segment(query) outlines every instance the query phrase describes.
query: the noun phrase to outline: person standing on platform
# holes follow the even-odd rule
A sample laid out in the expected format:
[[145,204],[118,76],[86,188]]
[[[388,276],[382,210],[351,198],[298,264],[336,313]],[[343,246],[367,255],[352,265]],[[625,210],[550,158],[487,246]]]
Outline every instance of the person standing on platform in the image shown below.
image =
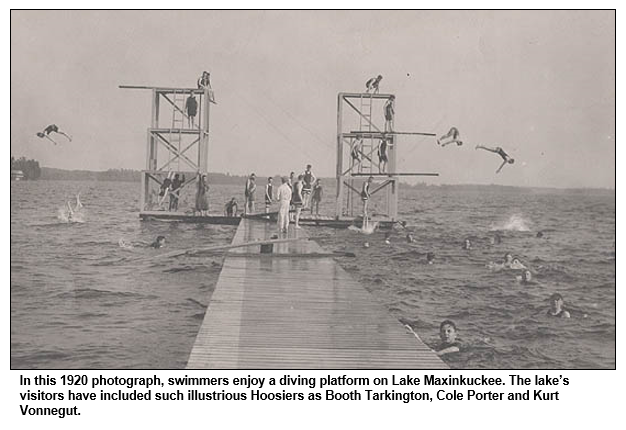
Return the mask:
[[177,211],[179,202],[180,194],[180,190],[182,186],[185,181],[185,177],[183,173],[182,180],[177,172],[172,180],[170,194],[170,198],[169,211]]
[[295,228],[300,230],[299,220],[303,204],[303,198],[302,194],[303,186],[303,175],[299,175],[297,181],[293,185],[292,201],[295,208]]
[[303,186],[302,190],[303,204],[302,206],[304,210],[309,206],[310,202],[311,193],[313,184],[316,179],[311,170],[312,166],[308,164],[303,174]]
[[368,205],[371,195],[370,191],[370,187],[373,181],[373,177],[371,175],[363,184],[361,193],[361,197],[363,204],[363,214],[364,226],[368,217]]
[[245,189],[245,195],[244,214],[251,213],[255,212],[255,202],[256,180],[256,176],[253,172],[249,177],[246,182]]
[[208,215],[209,205],[208,194],[210,188],[208,182],[208,178],[206,174],[200,175],[202,174],[198,173],[198,187],[196,195],[196,211],[199,211],[201,216]]
[[273,199],[273,190],[272,177],[268,177],[268,182],[265,187],[265,213],[268,213]]
[[312,199],[311,208],[311,212],[313,215],[314,208],[316,216],[319,216],[319,205],[322,199],[323,190],[320,179],[317,178],[313,187],[311,199]]
[[193,92],[190,92],[190,96],[186,99],[185,108],[185,112],[188,118],[188,126],[191,128],[195,127],[195,117],[197,113],[198,103]]
[[388,144],[386,139],[382,139],[378,148],[379,168],[379,173],[385,173],[388,161]]
[[277,195],[277,199],[279,203],[278,218],[278,224],[279,232],[283,232],[286,233],[288,228],[289,222],[289,217],[290,205],[292,197],[292,192],[291,188],[288,184],[288,180],[286,176],[281,178],[282,185],[278,189]]
[[393,132],[393,120],[395,112],[394,110],[393,103],[395,99],[395,96],[391,96],[387,101],[383,107],[385,119],[385,123],[384,132]]

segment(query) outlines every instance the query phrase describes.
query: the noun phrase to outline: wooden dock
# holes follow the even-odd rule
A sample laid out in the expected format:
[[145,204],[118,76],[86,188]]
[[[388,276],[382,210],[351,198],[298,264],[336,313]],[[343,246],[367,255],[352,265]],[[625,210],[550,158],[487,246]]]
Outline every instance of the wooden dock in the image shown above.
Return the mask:
[[[302,258],[306,254],[324,254],[324,250],[312,240],[300,240],[274,245],[273,254],[280,254],[280,258],[258,253],[260,246],[234,249],[226,255],[222,271],[186,366],[192,369],[396,369],[448,368],[443,361],[388,313],[386,309],[331,258]],[[276,224],[242,218],[232,244],[272,238],[276,231]],[[288,237],[307,237],[304,229],[297,230],[290,226]],[[290,254],[299,258],[288,258]]]
[[[272,212],[268,214],[262,213],[232,217],[222,215],[212,214],[202,216],[197,214],[159,210],[160,211],[140,211],[139,216],[142,221],[155,221],[189,223],[217,224],[226,225],[238,225],[242,218],[247,218],[268,221],[275,224],[277,217],[277,212]],[[337,218],[332,216],[303,214],[300,219],[300,224],[304,226],[329,227],[332,228],[346,228],[352,225],[362,227],[362,218],[346,217]],[[370,222],[378,222],[378,226],[379,230],[391,230],[395,223],[387,218],[379,218],[373,217]]]

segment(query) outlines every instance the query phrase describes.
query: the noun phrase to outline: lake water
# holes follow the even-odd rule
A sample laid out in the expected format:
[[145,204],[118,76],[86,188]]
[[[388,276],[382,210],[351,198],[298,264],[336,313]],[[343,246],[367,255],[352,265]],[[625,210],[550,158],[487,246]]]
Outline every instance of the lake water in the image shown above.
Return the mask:
[[[546,190],[504,189],[459,190],[441,187],[415,188],[401,187],[400,219],[406,220],[416,239],[415,244],[405,241],[406,231],[398,229],[386,245],[383,232],[367,236],[345,229],[308,228],[326,250],[355,252],[357,257],[336,260],[400,321],[411,325],[427,344],[438,344],[438,324],[446,318],[455,321],[463,347],[461,353],[445,357],[452,368],[615,368],[615,192],[581,192]],[[139,183],[55,181],[11,181],[11,368],[184,368],[221,269],[222,256],[159,258],[160,254],[194,247],[230,244],[236,227],[138,221]],[[520,258],[534,274],[534,283],[527,285],[517,283],[515,270],[490,271],[488,263],[501,261],[506,251]],[[213,186],[211,193],[212,212],[221,212],[228,197],[241,194],[242,186]],[[553,292],[561,292],[572,319],[547,318],[548,298]],[[79,192],[84,205],[81,222],[66,223],[63,206]],[[136,245],[152,242],[158,234],[167,237],[167,248],[157,250]],[[330,214],[334,206],[332,185],[325,193],[323,211]],[[497,230],[503,242],[493,246],[488,239]],[[425,252],[435,252],[435,264],[425,264]],[[463,239],[470,238],[473,250],[462,250]],[[182,209],[193,200],[188,194],[181,202]],[[120,239],[138,246],[120,247]]]

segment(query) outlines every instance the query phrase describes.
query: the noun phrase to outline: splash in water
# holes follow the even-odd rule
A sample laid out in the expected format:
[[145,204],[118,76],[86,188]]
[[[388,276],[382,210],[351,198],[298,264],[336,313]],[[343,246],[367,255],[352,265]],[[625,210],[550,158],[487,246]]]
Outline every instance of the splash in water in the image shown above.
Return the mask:
[[348,227],[349,230],[354,231],[368,235],[372,234],[377,228],[379,223],[377,222],[368,222],[370,223],[365,222],[362,228],[352,225]]
[[509,219],[499,224],[491,224],[491,231],[516,231],[525,232],[530,231],[529,225],[530,221],[526,220],[522,215],[518,214],[514,214],[509,217]]

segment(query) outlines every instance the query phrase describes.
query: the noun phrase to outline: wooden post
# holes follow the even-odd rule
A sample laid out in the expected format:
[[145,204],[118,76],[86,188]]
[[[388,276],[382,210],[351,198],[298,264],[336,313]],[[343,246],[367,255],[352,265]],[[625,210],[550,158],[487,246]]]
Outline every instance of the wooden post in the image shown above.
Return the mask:
[[210,124],[209,120],[210,116],[210,101],[209,90],[205,88],[203,96],[203,123],[200,129],[201,137],[200,137],[198,153],[198,168],[203,173],[208,173],[208,156],[209,150],[210,128]]
[[[391,185],[387,192],[388,198],[387,209],[388,215],[394,222],[397,218],[398,202],[398,181],[396,177],[393,176]],[[397,145],[398,143],[395,135],[391,135],[388,148],[388,155],[389,159],[388,164],[388,172],[392,173],[396,173],[396,155],[398,151]],[[390,100],[393,112],[395,112],[395,97]],[[395,117],[395,113],[391,124],[391,130],[393,130]]]
[[342,214],[343,202],[343,192],[344,188],[343,183],[343,140],[342,131],[343,97],[343,93],[339,93],[338,96],[337,119],[337,148],[336,173],[337,177],[336,192],[336,219],[340,218]]

